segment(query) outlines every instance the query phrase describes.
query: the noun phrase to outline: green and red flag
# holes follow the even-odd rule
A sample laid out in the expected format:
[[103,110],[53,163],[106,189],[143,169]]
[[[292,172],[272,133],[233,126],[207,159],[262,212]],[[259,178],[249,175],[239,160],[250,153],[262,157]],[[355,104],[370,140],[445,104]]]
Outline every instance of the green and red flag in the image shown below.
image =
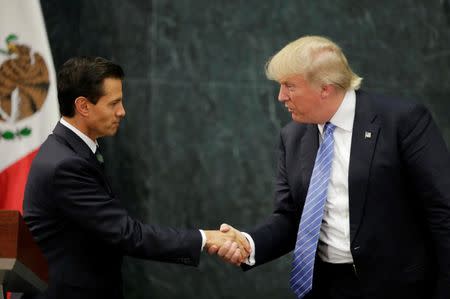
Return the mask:
[[17,210],[22,211],[23,195],[27,177],[31,163],[39,147],[52,130],[59,118],[55,73],[44,21],[39,0],[0,0],[0,143],[0,209]]

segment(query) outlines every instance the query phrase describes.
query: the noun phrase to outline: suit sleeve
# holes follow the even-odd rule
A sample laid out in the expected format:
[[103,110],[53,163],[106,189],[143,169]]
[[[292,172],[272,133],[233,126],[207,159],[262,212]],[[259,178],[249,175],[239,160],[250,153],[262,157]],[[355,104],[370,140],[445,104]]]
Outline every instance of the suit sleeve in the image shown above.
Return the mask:
[[[249,232],[253,239],[255,244],[255,266],[257,266],[277,258],[293,250],[295,244],[299,221],[299,211],[295,210],[286,171],[286,152],[282,133],[280,136],[275,193],[275,206],[274,211],[270,217],[264,222]],[[246,265],[244,268],[248,268]]]
[[54,198],[60,213],[70,221],[74,223],[93,234],[105,242],[118,249],[125,255],[167,262],[195,265],[199,263],[200,250],[202,242],[200,232],[196,230],[180,230],[173,228],[165,228],[152,225],[144,224],[130,217],[127,212],[120,204],[116,198],[109,194],[102,183],[100,174],[97,169],[81,158],[72,158],[61,163],[55,170],[53,181]]
[[437,265],[438,269],[435,293],[433,298],[438,299],[450,298],[450,156],[446,145],[436,125],[427,109],[421,105],[414,107],[406,119],[402,120],[403,124],[401,134],[401,144],[402,156],[406,165],[411,181],[411,185],[422,200],[425,211],[426,221],[430,231],[437,259]]

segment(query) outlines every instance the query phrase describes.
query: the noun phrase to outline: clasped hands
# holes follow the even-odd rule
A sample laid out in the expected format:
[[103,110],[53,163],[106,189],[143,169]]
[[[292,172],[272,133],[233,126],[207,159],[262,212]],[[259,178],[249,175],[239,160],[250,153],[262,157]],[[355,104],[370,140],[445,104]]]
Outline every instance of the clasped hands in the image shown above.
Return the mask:
[[238,266],[242,263],[247,260],[247,259],[251,253],[251,247],[246,237],[242,233],[231,226],[227,224],[222,224],[219,231],[211,230],[205,230],[206,240],[205,250],[211,255],[216,254],[220,257],[225,261],[232,264]]

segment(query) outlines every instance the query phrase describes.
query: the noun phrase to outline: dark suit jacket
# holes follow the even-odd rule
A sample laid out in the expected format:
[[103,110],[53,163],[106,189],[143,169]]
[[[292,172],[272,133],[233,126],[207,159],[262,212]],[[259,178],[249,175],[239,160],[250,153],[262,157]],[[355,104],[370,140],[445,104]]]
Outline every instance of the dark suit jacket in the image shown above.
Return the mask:
[[[444,141],[429,112],[421,105],[390,98],[371,95],[357,91],[356,108],[351,147],[349,174],[349,200],[351,251],[365,298],[395,298],[397,293],[402,298],[450,298],[450,156]],[[254,239],[256,264],[260,265],[287,253],[294,249],[300,219],[319,143],[317,125],[290,122],[281,132],[274,212],[267,221],[249,232]],[[371,138],[365,138],[365,132],[371,132]]]
[[50,281],[48,290],[43,298],[61,299],[78,298],[122,298],[122,282],[121,273],[122,257],[126,255],[159,261],[192,265],[198,265],[202,241],[199,230],[181,230],[144,224],[130,217],[114,194],[101,166],[87,145],[75,134],[59,122],[53,132],[43,144],[32,164],[26,187],[23,207],[25,220],[38,244],[48,260]]

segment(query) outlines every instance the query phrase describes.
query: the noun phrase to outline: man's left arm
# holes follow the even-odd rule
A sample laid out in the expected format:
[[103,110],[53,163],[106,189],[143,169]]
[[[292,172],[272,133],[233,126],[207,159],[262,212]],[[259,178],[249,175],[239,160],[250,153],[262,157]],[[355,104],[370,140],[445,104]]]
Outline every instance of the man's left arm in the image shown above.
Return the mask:
[[407,175],[410,177],[414,190],[422,201],[425,208],[426,219],[431,235],[436,254],[438,271],[435,293],[433,298],[438,299],[450,298],[450,156],[447,147],[443,138],[429,111],[422,105],[415,105],[402,122],[402,128],[400,132],[401,155],[407,168]]

